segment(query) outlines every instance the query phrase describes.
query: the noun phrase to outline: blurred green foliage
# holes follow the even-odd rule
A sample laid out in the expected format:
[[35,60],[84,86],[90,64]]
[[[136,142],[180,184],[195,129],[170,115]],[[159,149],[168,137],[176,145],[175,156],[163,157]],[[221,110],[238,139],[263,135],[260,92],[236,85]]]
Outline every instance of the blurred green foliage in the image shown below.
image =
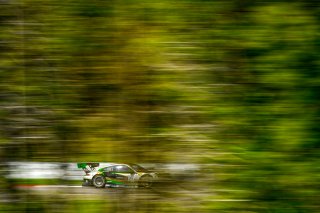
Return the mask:
[[[104,202],[104,197],[91,201],[64,200],[60,208],[53,210],[55,202],[62,202],[58,195],[47,200],[33,200],[32,196],[22,195],[22,201],[16,212],[101,212],[98,210],[148,212],[191,212],[313,212],[319,210],[319,197],[320,81],[319,2],[310,0],[255,1],[223,0],[140,1],[124,0],[65,1],[49,0],[1,0],[0,5],[0,117],[1,121],[0,154],[2,162],[17,161],[90,162],[108,161],[158,163],[189,163],[203,165],[204,171],[188,193],[182,190],[161,192],[156,200],[151,199],[134,200],[129,207],[121,204],[122,196],[116,205]],[[10,211],[10,205],[1,203],[0,210]],[[2,186],[6,185],[6,180],[1,178]]]

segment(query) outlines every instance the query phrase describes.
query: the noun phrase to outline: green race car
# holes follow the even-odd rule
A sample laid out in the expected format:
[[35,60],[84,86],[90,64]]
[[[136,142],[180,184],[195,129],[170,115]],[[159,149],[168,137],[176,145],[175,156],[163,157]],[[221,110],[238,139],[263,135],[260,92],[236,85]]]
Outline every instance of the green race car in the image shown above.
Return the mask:
[[125,186],[135,186],[150,187],[153,181],[157,179],[156,173],[150,171],[137,164],[130,164],[108,163],[101,164],[99,163],[78,163],[78,168],[83,169],[86,174],[83,177],[83,186],[94,186],[98,188],[102,188],[106,186],[112,187]]

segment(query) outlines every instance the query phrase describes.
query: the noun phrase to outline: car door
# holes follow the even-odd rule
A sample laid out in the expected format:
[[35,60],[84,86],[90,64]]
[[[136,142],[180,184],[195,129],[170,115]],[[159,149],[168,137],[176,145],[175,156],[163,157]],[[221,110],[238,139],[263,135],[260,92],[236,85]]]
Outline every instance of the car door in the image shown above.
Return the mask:
[[107,183],[114,184],[123,184],[127,182],[132,180],[132,176],[133,176],[135,172],[132,169],[125,165],[117,165],[115,166],[109,167],[104,169],[104,176],[106,177]]
[[115,166],[116,175],[117,179],[127,181],[132,181],[133,177],[135,173],[131,168],[126,165],[119,165]]

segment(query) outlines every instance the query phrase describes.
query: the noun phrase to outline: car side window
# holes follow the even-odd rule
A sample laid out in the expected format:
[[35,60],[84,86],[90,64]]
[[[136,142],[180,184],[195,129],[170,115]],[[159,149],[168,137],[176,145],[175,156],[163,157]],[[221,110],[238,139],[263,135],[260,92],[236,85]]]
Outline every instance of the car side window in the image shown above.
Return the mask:
[[103,171],[105,172],[109,172],[113,171],[113,167],[106,167],[106,169],[105,167]]
[[116,172],[121,173],[134,173],[134,171],[132,169],[125,165],[120,165],[115,167],[116,171]]

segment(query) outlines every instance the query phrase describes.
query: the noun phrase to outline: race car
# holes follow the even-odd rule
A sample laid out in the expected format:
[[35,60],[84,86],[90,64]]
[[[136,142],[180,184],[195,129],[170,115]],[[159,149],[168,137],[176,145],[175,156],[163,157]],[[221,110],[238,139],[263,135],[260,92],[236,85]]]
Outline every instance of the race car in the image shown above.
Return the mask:
[[153,181],[157,179],[157,174],[146,169],[139,165],[135,164],[106,163],[102,164],[96,163],[78,163],[78,168],[83,169],[86,174],[83,177],[83,186],[94,186],[98,188],[103,188],[106,186],[112,187],[125,186],[133,186],[150,187]]

